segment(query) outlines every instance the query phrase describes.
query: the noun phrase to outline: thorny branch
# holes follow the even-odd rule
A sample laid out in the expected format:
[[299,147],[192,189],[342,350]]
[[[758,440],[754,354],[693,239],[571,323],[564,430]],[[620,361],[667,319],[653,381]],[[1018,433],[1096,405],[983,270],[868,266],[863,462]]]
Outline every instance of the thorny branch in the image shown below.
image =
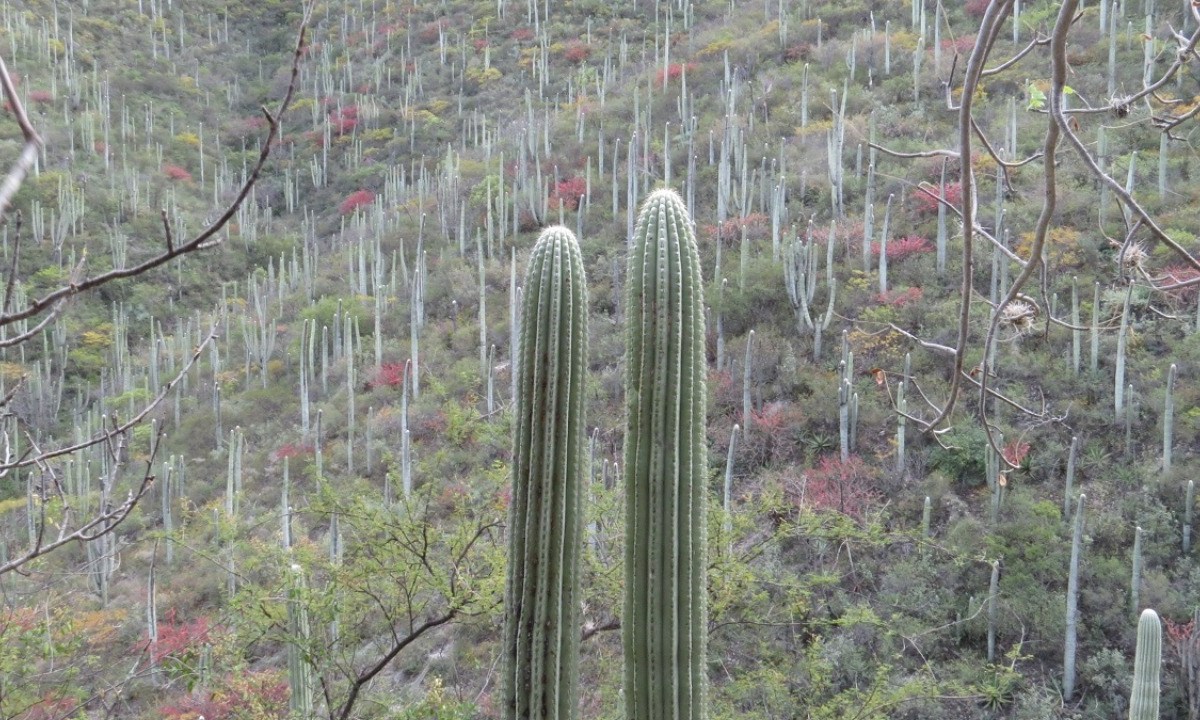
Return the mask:
[[[112,489],[129,431],[146,420],[173,390],[196,362],[204,348],[216,340],[215,324],[176,376],[161,389],[135,416],[123,422],[113,417],[109,425],[93,437],[59,448],[44,450],[30,437],[30,450],[15,458],[9,431],[2,432],[5,451],[0,466],[0,478],[13,469],[37,467],[44,479],[37,503],[40,520],[31,546],[23,553],[0,564],[0,574],[21,570],[27,563],[74,541],[89,542],[110,533],[125,521],[154,484],[153,464],[159,445],[159,437],[152,437],[145,472],[121,503],[107,504],[72,530],[71,519],[72,510],[49,461],[100,445],[115,459],[104,482]],[[0,329],[36,317],[36,324],[0,341],[0,347],[19,345],[42,333],[63,311],[71,297],[121,279],[137,277],[172,260],[219,244],[218,234],[234,218],[255,187],[281,133],[281,120],[287,111],[298,88],[300,66],[313,4],[307,3],[292,52],[290,81],[275,111],[262,108],[268,127],[256,162],[232,201],[210,225],[186,242],[177,244],[171,233],[166,212],[162,213],[166,249],[133,267],[117,268],[86,278],[84,259],[74,268],[67,282],[18,310],[11,307],[18,268],[21,216],[16,216],[16,237],[0,314]],[[43,142],[29,121],[5,62],[0,57],[0,86],[25,139],[24,147],[0,185],[0,218],[5,214],[37,157]],[[56,538],[46,539],[47,485],[52,483],[62,502],[62,513]],[[24,378],[0,400],[0,409],[9,406]]]
[[[1047,280],[1041,258],[1057,205],[1056,151],[1062,139],[1076,152],[1091,176],[1116,196],[1125,213],[1127,232],[1124,247],[1142,230],[1170,249],[1193,270],[1200,270],[1200,261],[1169,237],[1127,189],[1104,171],[1077,134],[1078,124],[1071,115],[1122,111],[1134,103],[1152,98],[1165,105],[1172,104],[1156,95],[1191,59],[1199,58],[1200,28],[1185,36],[1171,28],[1177,46],[1171,63],[1154,81],[1147,81],[1137,93],[1111,99],[1103,108],[1065,108],[1063,102],[1070,67],[1066,55],[1068,32],[1082,16],[1077,0],[1063,2],[1050,35],[1038,35],[1009,58],[995,66],[983,68],[1012,9],[1012,0],[992,0],[985,12],[964,73],[961,97],[957,108],[950,101],[950,81],[946,83],[949,108],[958,112],[958,148],[899,153],[872,143],[871,147],[897,158],[972,158],[972,142],[976,138],[1004,172],[1002,181],[1008,184],[1008,170],[1040,159],[1044,165],[1041,186],[1043,201],[1027,257],[1018,256],[975,222],[976,203],[973,173],[970,162],[960,162],[961,202],[953,205],[929,188],[918,184],[915,189],[952,209],[962,223],[962,279],[956,341],[951,345],[930,342],[892,324],[890,328],[928,350],[954,359],[946,400],[940,405],[930,402],[937,416],[928,422],[912,416],[924,432],[934,435],[944,431],[963,387],[972,384],[978,391],[978,413],[992,447],[998,451],[987,415],[987,398],[995,398],[1034,418],[1051,418],[1044,405],[1040,410],[1026,407],[988,386],[995,369],[987,364],[1006,308],[1017,299],[1038,304],[1022,292],[1029,280],[1040,274],[1045,295]],[[1047,128],[1041,151],[1020,161],[1003,161],[976,121],[972,105],[981,79],[1006,71],[1041,47],[1049,47],[1051,77]],[[969,339],[969,312],[973,296],[973,247],[976,234],[987,239],[1011,261],[1020,265],[1019,273],[999,303],[993,306],[982,349],[985,360],[970,373],[964,368]],[[1154,278],[1143,271],[1143,279],[1155,290],[1176,290],[1200,284],[1200,278]],[[1151,123],[1171,137],[1170,130],[1200,113],[1200,107],[1179,115],[1150,116]],[[1046,324],[1069,325],[1046,312]],[[1200,4],[1193,3],[1190,10],[1200,22]]]

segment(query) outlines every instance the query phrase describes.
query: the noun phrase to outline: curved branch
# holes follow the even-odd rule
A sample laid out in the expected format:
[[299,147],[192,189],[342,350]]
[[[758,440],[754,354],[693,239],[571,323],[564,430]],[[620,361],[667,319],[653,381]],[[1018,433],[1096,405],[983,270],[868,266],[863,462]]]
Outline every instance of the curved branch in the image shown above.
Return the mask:
[[960,389],[969,330],[969,314],[973,284],[974,263],[973,252],[974,219],[975,213],[974,178],[970,160],[972,156],[972,112],[974,97],[986,59],[995,41],[1000,24],[1011,11],[1013,0],[994,0],[987,7],[978,35],[979,40],[973,49],[967,63],[959,109],[959,155],[964,161],[960,163],[960,183],[962,191],[963,249],[962,253],[963,263],[958,333],[955,349],[949,396],[942,410],[934,420],[926,425],[925,430],[933,430],[948,419],[953,411]]
[[17,92],[9,71],[2,57],[0,57],[0,85],[24,137],[24,143],[21,153],[12,165],[0,186],[0,217],[7,211],[13,197],[20,188],[29,171],[36,161],[38,152],[44,143],[33,127]]
[[[264,107],[262,111],[268,123],[268,132],[262,143],[258,159],[236,196],[216,220],[194,237],[177,247],[169,243],[166,250],[133,267],[117,268],[78,282],[71,282],[48,293],[18,312],[6,312],[0,316],[0,327],[41,314],[62,300],[117,280],[139,276],[176,258],[218,244],[220,239],[213,239],[235,216],[257,183],[280,133],[280,120],[290,106],[298,85],[300,60],[303,56],[307,25],[311,8],[306,8],[304,20],[299,32],[293,54],[290,83],[274,115]],[[3,201],[3,188],[0,186],[0,201]],[[0,71],[0,83],[4,74]]]

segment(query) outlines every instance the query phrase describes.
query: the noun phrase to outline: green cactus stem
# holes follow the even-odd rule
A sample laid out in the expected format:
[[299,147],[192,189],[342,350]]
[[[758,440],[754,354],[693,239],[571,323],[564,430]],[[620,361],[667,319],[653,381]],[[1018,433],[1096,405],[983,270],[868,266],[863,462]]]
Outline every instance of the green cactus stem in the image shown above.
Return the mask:
[[1162,463],[1164,471],[1169,471],[1172,465],[1174,424],[1174,396],[1177,373],[1177,366],[1173,362],[1169,368],[1166,388],[1163,421],[1163,440]]
[[1132,614],[1137,616],[1140,605],[1140,593],[1143,559],[1143,530],[1140,526],[1135,528],[1135,538],[1132,553],[1132,560],[1130,601]]
[[1084,511],[1086,496],[1080,493],[1076,507],[1069,570],[1066,611],[1066,628],[1064,644],[1064,664],[1063,701],[1072,702],[1076,678],[1076,661],[1079,577],[1079,562],[1081,553],[1084,524]]
[[577,717],[580,589],[579,560],[583,534],[581,493],[586,491],[584,404],[584,380],[587,352],[587,290],[579,245],[572,231],[557,225],[543,231],[533,249],[526,274],[520,333],[513,458],[513,483],[509,522],[509,564],[505,591],[504,664],[504,712],[508,720],[568,719]]
[[1189,552],[1191,544],[1192,525],[1195,500],[1195,484],[1193,480],[1189,480],[1187,486],[1185,497],[1185,508],[1183,532],[1183,553]]
[[312,667],[307,656],[307,646],[311,640],[311,635],[307,608],[305,604],[306,582],[303,569],[298,565],[291,565],[287,598],[288,635],[287,658],[290,694],[290,718],[313,718],[314,686],[313,682]]
[[629,302],[627,346],[627,420],[624,452],[626,504],[626,593],[623,624],[626,717],[641,720],[688,720],[705,718],[706,602],[706,553],[707,469],[705,429],[706,382],[704,347],[703,285],[692,223],[682,199],[672,190],[656,190],[646,200],[639,215],[629,260]]
[[991,566],[991,573],[989,585],[989,593],[987,601],[987,610],[988,626],[987,635],[987,657],[989,664],[995,661],[996,642],[998,619],[998,609],[1000,566],[999,560],[993,560]]
[[1154,610],[1147,608],[1141,613],[1138,624],[1134,666],[1134,675],[1130,703],[1129,720],[1158,720],[1161,688],[1161,623],[1157,614]]

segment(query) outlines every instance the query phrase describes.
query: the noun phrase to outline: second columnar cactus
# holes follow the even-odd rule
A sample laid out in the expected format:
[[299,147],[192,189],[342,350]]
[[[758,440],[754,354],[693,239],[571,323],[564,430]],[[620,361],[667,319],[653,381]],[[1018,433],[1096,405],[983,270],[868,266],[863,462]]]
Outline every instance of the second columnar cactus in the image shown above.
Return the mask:
[[626,427],[624,455],[626,506],[626,593],[623,624],[626,717],[641,720],[691,720],[705,717],[707,467],[705,429],[706,383],[703,286],[693,226],[682,199],[672,190],[653,191],[643,204],[633,237],[628,276]]
[[579,561],[582,539],[581,493],[586,492],[584,446],[584,376],[587,353],[587,291],[579,245],[572,231],[557,225],[543,231],[533,249],[525,279],[517,368],[513,449],[513,480],[509,527],[509,564],[505,593],[504,692],[505,717],[514,720],[568,720],[578,715],[578,669],[580,590]]
[[1138,624],[1134,674],[1129,715],[1130,720],[1158,720],[1161,688],[1160,680],[1161,670],[1161,623],[1157,614],[1154,610],[1147,608],[1141,613]]

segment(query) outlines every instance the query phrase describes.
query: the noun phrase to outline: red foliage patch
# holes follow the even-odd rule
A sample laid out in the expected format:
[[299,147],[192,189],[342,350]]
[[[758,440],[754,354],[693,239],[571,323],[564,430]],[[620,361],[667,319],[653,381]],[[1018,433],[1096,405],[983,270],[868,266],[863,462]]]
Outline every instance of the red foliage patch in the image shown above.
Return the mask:
[[967,0],[964,5],[964,10],[969,16],[982,18],[991,0]]
[[838,456],[828,455],[820,459],[817,467],[808,471],[806,482],[802,483],[802,494],[797,503],[815,508],[831,510],[856,518],[861,518],[866,509],[874,502],[876,496],[873,486],[876,471],[868,466],[860,457],[852,455],[844,463]]
[[171,164],[164,164],[162,168],[163,172],[170,181],[189,182],[192,180],[191,174],[185,169],[179,166]]
[[47,90],[31,90],[28,94],[28,101],[32,104],[42,105],[51,103],[54,101],[54,97],[53,93]]
[[[912,255],[928,253],[935,249],[931,242],[919,236],[911,235],[898,238],[893,238],[888,241],[886,252],[889,260],[900,260]],[[879,257],[881,247],[879,243],[873,242],[871,248],[873,256]]]
[[476,38],[472,43],[474,48],[477,53],[481,53],[489,46],[489,42],[487,38]]
[[715,238],[728,244],[740,241],[743,228],[746,232],[747,238],[751,240],[759,240],[767,238],[770,230],[769,218],[764,213],[753,213],[744,217],[732,218],[722,223],[702,226],[701,231],[706,237]]
[[974,47],[976,39],[976,35],[964,35],[957,38],[942,40],[942,49],[962,55],[968,54]]
[[359,108],[355,105],[348,105],[331,113],[328,119],[332,133],[339,136],[351,133],[357,127]]
[[[1156,279],[1156,285],[1161,286],[1168,286],[1189,281],[1193,281],[1200,277],[1200,272],[1194,268],[1180,264],[1173,264],[1164,268]],[[1196,296],[1198,285],[1192,285],[1187,287],[1172,289],[1166,291],[1169,295],[1181,301],[1192,301]]]
[[[937,197],[939,188],[935,185],[929,186],[923,185],[923,190],[919,189],[912,195],[917,213],[932,214],[937,212],[940,203]],[[952,205],[958,206],[962,199],[962,189],[960,181],[945,184],[943,192],[945,200]]]
[[277,461],[287,458],[291,458],[313,454],[315,450],[313,444],[303,443],[286,443],[272,452],[272,458]]
[[809,43],[799,43],[790,46],[785,49],[783,56],[785,62],[792,63],[809,60],[812,56],[813,46]]
[[41,700],[28,707],[20,714],[16,716],[23,720],[55,720],[72,716],[77,712],[79,704],[77,700],[54,693],[46,693]]
[[884,294],[876,294],[873,299],[880,304],[896,308],[903,307],[920,301],[923,296],[923,290],[919,287],[910,287],[903,290],[896,290],[888,292]]
[[405,363],[384,363],[375,370],[374,378],[367,383],[367,390],[382,386],[396,388],[401,386],[405,379]]
[[522,42],[531,42],[536,36],[534,30],[528,27],[521,27],[512,31],[510,37],[519,43]]
[[563,58],[570,63],[578,65],[589,58],[591,53],[591,49],[587,44],[580,40],[574,40],[567,43],[563,51]]
[[668,82],[675,82],[680,80],[684,73],[692,73],[697,67],[696,63],[688,62],[690,63],[673,63],[666,67],[659,70],[656,76],[656,83],[661,86],[665,80]]
[[578,209],[580,199],[585,195],[587,187],[586,179],[582,177],[572,177],[560,181],[550,190],[549,203],[551,208],[557,208],[561,205],[563,209],[573,211]]
[[1001,449],[1001,453],[1005,460],[1012,465],[1019,467],[1023,465],[1031,449],[1030,443],[1014,440],[1008,443]]
[[245,717],[248,710],[255,717],[286,717],[290,693],[287,683],[277,671],[241,673],[228,676],[222,682],[223,687],[218,691],[190,693],[182,698],[178,703],[162,706],[159,710],[162,717],[171,720],[196,720],[202,717],[206,720],[231,720],[236,717]]
[[339,205],[339,211],[341,215],[346,215],[366,206],[372,204],[375,198],[374,194],[364,189],[355,191],[346,197]]
[[425,25],[418,33],[418,38],[425,43],[431,43],[437,41],[444,27],[445,20],[443,19]]
[[156,664],[169,657],[179,657],[198,650],[204,645],[212,641],[212,636],[219,628],[211,625],[207,617],[201,616],[189,622],[178,622],[175,609],[170,609],[165,616],[165,622],[159,622],[157,626],[158,641],[152,644],[148,637],[143,637],[136,647],[140,651],[149,651],[152,662]]

